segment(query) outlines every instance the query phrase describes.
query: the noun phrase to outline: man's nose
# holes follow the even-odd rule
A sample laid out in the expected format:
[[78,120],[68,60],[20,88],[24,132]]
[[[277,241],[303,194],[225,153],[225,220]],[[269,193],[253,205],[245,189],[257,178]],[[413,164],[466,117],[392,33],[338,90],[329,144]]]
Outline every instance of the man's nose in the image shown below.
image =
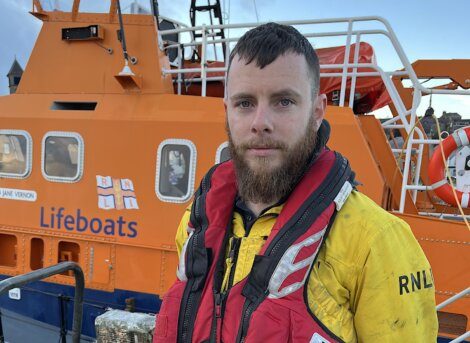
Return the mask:
[[270,114],[268,106],[262,105],[260,104],[255,111],[253,119],[251,125],[251,132],[256,134],[265,133],[270,133],[273,131],[273,127],[272,118]]

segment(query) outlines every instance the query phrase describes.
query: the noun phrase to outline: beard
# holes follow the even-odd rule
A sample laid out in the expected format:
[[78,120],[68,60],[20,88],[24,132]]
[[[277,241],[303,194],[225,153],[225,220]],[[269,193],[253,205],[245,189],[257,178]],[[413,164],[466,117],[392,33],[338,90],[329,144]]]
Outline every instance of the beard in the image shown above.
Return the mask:
[[[316,145],[317,135],[318,130],[312,117],[311,117],[303,134],[294,145],[290,147],[283,142],[273,140],[268,137],[256,138],[238,145],[234,144],[227,123],[226,128],[229,140],[229,148],[234,165],[236,174],[239,194],[243,201],[249,201],[256,204],[273,204],[291,193],[305,172]],[[281,153],[281,161],[278,166],[272,167],[272,162],[270,157],[259,156],[255,158],[256,166],[251,167],[245,157],[247,150],[253,147],[260,147],[278,149]]]

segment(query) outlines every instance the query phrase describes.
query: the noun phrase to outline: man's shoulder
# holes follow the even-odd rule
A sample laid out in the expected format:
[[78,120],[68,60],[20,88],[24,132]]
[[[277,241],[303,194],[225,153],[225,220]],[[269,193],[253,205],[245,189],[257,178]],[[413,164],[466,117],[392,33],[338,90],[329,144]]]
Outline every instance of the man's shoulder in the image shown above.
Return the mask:
[[340,221],[360,220],[362,228],[366,227],[375,230],[379,230],[383,228],[384,224],[398,223],[407,225],[404,221],[384,209],[366,195],[358,191],[354,191],[353,190],[339,213],[338,211],[337,219]]
[[362,265],[372,249],[376,250],[380,250],[380,246],[386,242],[389,244],[396,244],[397,248],[403,240],[408,241],[414,241],[415,239],[408,224],[399,218],[383,209],[372,200],[365,195],[357,191],[353,191],[344,205],[337,215],[329,233],[326,243],[327,255],[337,259],[350,261],[350,263]]

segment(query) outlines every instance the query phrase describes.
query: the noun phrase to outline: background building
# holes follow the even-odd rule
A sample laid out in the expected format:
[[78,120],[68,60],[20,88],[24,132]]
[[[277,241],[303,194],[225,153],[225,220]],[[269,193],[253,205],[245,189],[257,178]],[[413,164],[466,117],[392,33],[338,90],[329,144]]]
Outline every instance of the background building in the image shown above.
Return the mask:
[[10,94],[11,94],[15,93],[21,79],[23,73],[23,69],[19,63],[16,58],[15,58],[9,71],[7,75],[9,82],[9,88]]

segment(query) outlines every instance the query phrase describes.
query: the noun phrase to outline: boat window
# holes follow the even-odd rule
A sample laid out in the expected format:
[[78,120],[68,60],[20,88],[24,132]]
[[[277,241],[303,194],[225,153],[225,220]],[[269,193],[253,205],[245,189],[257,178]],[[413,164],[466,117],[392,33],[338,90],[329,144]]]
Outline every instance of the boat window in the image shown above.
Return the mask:
[[26,131],[20,130],[0,130],[0,177],[13,178],[26,178],[29,174],[31,170],[32,148],[32,138]]
[[17,238],[15,235],[5,234],[0,234],[0,266],[12,267],[16,267],[17,261]]
[[109,13],[111,2],[110,0],[102,0],[98,1],[94,0],[80,0],[79,7],[79,12],[82,13]]
[[84,146],[82,138],[79,134],[70,132],[57,132],[49,132],[44,136],[42,144],[42,171],[45,178],[50,181],[61,182],[76,182],[81,178],[83,167],[83,154]]
[[231,159],[230,150],[229,152],[228,142],[223,142],[218,148],[216,152],[216,164],[224,162],[230,159]]
[[147,0],[121,0],[120,2],[122,14],[141,14],[146,15],[151,14],[150,2]]
[[36,270],[44,267],[44,242],[42,239],[38,238],[32,238],[31,241],[30,266],[31,270]]
[[182,139],[169,139],[162,142],[158,148],[157,157],[156,186],[156,194],[161,201],[180,203],[185,202],[190,199],[193,192],[196,163],[196,148],[191,141]]
[[66,102],[54,101],[51,106],[51,110],[64,110],[71,111],[69,110],[82,111],[94,111],[96,107],[97,103],[98,102]]
[[50,12],[54,11],[71,12],[72,10],[73,2],[75,1],[71,0],[57,0],[53,1],[47,0],[40,0],[41,5],[44,11],[50,11]]

